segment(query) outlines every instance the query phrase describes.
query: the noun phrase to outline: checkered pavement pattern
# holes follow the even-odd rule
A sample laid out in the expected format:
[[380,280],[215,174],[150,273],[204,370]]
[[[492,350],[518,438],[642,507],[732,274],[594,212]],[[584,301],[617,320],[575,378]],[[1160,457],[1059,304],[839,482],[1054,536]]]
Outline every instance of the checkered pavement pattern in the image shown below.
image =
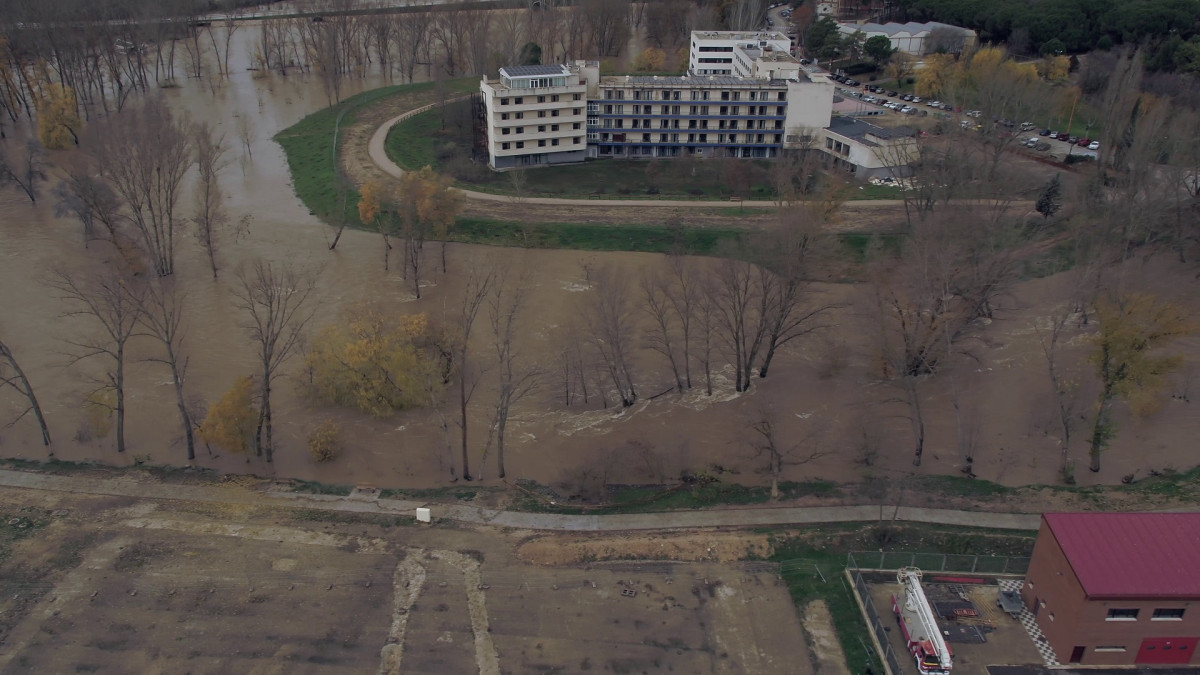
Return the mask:
[[[1023,608],[1018,619],[1030,637],[1042,657],[1046,667],[1055,667],[1060,665],[1059,660],[1040,629],[1032,612],[1028,608]],[[1000,587],[1002,591],[1020,591],[1024,583],[1024,580],[1000,580]]]

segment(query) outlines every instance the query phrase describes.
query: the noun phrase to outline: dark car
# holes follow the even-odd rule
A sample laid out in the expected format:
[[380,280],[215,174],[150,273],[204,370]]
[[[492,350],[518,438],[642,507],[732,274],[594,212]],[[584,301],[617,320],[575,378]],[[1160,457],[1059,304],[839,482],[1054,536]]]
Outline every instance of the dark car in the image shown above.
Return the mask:
[[1048,137],[1051,133],[1051,130],[1047,129],[1043,129],[1040,133],[1040,136]]
[[848,79],[844,82],[849,86],[853,86],[856,87],[860,85],[861,84],[857,81],[852,79]]
[[888,96],[894,98],[898,96],[898,92],[890,90],[886,92]]
[[1047,151],[1051,148],[1050,144],[1043,142],[1036,144],[1035,149],[1039,151]]
[[1083,137],[1085,138],[1079,138],[1076,142],[1077,145],[1086,147],[1093,141],[1089,138]]

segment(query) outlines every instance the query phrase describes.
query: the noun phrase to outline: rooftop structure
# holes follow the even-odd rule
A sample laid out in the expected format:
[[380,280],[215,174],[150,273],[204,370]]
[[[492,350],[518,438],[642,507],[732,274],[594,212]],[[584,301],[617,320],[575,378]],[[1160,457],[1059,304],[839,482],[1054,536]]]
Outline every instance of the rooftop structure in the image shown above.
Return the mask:
[[1089,598],[1167,598],[1182,597],[1200,599],[1200,513],[1056,513],[1045,515],[1045,520]]
[[883,24],[869,23],[844,23],[839,25],[839,33],[848,36],[861,31],[867,39],[879,35],[889,38],[894,49],[915,56],[921,56],[941,49],[953,53],[958,53],[974,45],[977,40],[976,33],[969,29],[938,22],[925,22],[889,23]]
[[694,75],[731,75],[737,77],[761,77],[765,75],[756,74],[755,64],[762,60],[778,63],[790,62],[796,65],[789,71],[795,71],[799,64],[791,55],[791,40],[785,34],[775,31],[750,32],[746,31],[692,31],[691,38],[688,73]]

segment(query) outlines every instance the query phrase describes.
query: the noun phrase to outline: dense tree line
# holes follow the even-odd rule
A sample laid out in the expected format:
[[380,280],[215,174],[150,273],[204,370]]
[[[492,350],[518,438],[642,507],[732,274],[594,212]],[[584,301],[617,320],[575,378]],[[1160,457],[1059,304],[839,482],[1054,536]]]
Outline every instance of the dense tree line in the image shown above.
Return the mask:
[[1023,53],[1082,53],[1095,49],[1107,49],[1120,44],[1151,44],[1155,53],[1165,50],[1162,56],[1147,61],[1150,70],[1200,70],[1200,0],[995,0],[901,0],[898,20],[938,21],[978,30],[980,42],[1008,43],[1015,51]]

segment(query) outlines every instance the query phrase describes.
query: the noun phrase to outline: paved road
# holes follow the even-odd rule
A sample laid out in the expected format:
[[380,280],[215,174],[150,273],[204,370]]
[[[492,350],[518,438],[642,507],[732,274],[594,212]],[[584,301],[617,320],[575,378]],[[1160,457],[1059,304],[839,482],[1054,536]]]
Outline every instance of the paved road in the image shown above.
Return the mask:
[[[118,478],[103,478],[7,470],[0,470],[0,487],[161,500],[317,509],[338,512],[414,516],[416,507],[430,507],[435,521],[439,519],[532,530],[589,532],[781,525],[869,521],[877,519],[880,511],[878,505],[818,507],[765,506],[615,515],[569,515],[504,511],[459,504],[438,504],[414,500],[380,499],[372,495],[353,494],[347,497],[271,491],[260,492],[237,486],[167,484],[134,475]],[[903,521],[1034,531],[1040,524],[1040,514],[987,513],[901,506],[895,519]]]

